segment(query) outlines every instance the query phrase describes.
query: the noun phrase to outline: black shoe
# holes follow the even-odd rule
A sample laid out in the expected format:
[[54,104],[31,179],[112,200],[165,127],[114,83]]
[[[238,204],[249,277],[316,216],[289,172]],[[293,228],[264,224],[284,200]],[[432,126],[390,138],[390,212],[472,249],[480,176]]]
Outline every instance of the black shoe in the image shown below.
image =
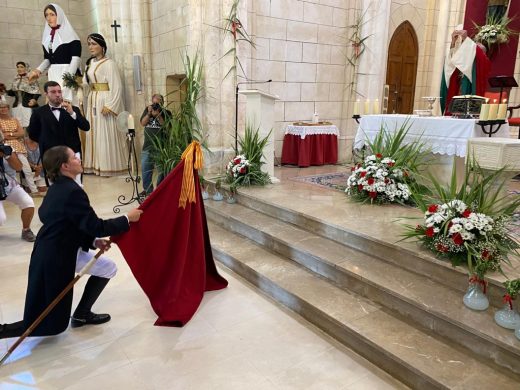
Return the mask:
[[111,316],[108,314],[97,314],[90,312],[84,317],[71,317],[71,327],[76,328],[81,327],[85,325],[97,325],[105,323],[111,320]]
[[23,321],[13,323],[9,324],[0,324],[0,339],[16,337],[20,337],[23,333],[24,332]]

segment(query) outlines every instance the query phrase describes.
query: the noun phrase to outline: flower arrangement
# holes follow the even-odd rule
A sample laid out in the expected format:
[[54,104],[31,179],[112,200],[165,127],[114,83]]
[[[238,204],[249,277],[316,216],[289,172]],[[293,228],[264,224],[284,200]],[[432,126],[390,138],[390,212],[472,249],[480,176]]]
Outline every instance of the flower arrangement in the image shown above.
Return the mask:
[[268,141],[270,133],[264,138],[259,137],[259,128],[255,129],[249,124],[246,125],[244,137],[239,137],[238,142],[240,154],[234,157],[226,166],[226,182],[236,187],[238,186],[263,185],[270,183],[269,175],[261,170],[262,163],[263,150]]
[[372,153],[361,162],[351,168],[352,173],[347,180],[347,187],[345,191],[352,199],[363,202],[368,201],[379,204],[388,203],[412,203],[411,193],[425,189],[416,182],[416,177],[420,168],[426,161],[427,150],[421,142],[405,144],[404,141],[408,131],[408,124],[404,125],[394,133],[390,133],[383,127],[373,141],[367,141],[368,146]]
[[457,265],[468,261],[468,265],[476,276],[471,282],[480,283],[486,272],[500,270],[500,265],[507,257],[507,243],[503,247],[503,237],[507,236],[506,224],[508,219],[506,216],[491,217],[477,211],[477,205],[469,206],[461,200],[456,199],[446,203],[429,205],[424,215],[424,224],[418,225],[415,230],[419,234],[419,238],[428,248],[442,257],[448,257],[453,263]]
[[378,153],[366,157],[363,164],[358,164],[352,168],[352,173],[347,182],[347,187],[345,191],[348,195],[360,200],[370,199],[371,202],[386,203],[397,202],[404,203],[409,201],[411,194],[409,186],[405,182],[405,178],[409,176],[408,170],[395,167],[395,160]]
[[511,236],[506,227],[520,203],[520,199],[501,195],[505,182],[501,179],[502,169],[486,175],[476,162],[469,160],[466,165],[465,175],[462,185],[457,186],[455,168],[448,186],[439,183],[434,177],[430,177],[433,187],[433,195],[412,194],[416,203],[424,213],[423,222],[415,226],[407,224],[403,239],[415,238],[439,257],[449,259],[454,267],[466,263],[470,274],[470,283],[481,284],[485,293],[486,283],[484,279],[486,273],[490,271],[502,271],[501,264],[508,261],[508,255],[516,253],[520,245]]
[[489,49],[491,46],[506,43],[509,41],[511,35],[515,34],[509,27],[511,19],[505,16],[501,18],[491,18],[485,23],[487,24],[481,26],[475,25],[477,32],[474,38],[475,41],[483,44]]
[[245,177],[247,174],[250,166],[250,162],[246,158],[244,155],[238,155],[232,159],[228,164],[226,170],[226,175],[229,182],[233,182],[237,180],[241,177]]

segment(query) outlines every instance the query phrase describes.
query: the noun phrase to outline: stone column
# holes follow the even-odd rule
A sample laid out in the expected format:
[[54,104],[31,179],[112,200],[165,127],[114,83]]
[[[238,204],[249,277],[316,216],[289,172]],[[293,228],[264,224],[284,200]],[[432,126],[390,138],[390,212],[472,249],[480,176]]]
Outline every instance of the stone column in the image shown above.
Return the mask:
[[[440,6],[436,35],[434,64],[432,72],[430,90],[430,96],[440,96],[440,88],[445,58],[447,52],[447,48],[449,23],[450,5],[441,1]],[[440,108],[440,102],[438,98],[434,106],[433,115],[442,115]]]
[[391,0],[363,0],[361,13],[365,13],[363,20],[362,32],[361,37],[369,37],[365,42],[366,48],[360,59],[359,68],[359,72],[363,74],[358,75],[357,92],[364,98],[373,100],[377,98],[381,101],[383,89],[386,79],[386,62],[388,50]]

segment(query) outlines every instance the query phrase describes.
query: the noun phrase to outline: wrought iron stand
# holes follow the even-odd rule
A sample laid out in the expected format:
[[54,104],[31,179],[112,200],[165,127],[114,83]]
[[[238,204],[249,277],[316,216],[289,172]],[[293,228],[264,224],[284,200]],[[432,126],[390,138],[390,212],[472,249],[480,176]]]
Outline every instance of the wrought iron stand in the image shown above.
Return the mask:
[[124,180],[128,183],[132,182],[132,197],[127,201],[125,195],[118,195],[118,202],[120,203],[113,207],[113,213],[120,213],[120,207],[128,205],[136,201],[141,205],[143,198],[139,193],[138,185],[142,179],[139,175],[139,171],[137,158],[137,154],[135,148],[135,129],[129,129],[127,135],[128,146],[129,150],[127,167],[129,176]]

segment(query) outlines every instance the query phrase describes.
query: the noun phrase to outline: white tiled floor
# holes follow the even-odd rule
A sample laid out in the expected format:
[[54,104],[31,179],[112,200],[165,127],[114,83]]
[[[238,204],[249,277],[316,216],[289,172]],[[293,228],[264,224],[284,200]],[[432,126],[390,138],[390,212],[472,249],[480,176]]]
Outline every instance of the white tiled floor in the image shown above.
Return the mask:
[[[106,289],[95,308],[99,312],[109,312],[114,318],[109,324],[70,330],[56,337],[27,339],[14,353],[6,365],[0,368],[0,389],[210,389],[380,389],[403,388],[402,385],[363,359],[263,296],[240,278],[220,267],[222,273],[230,282],[228,289],[207,294],[194,318],[183,328],[153,327],[155,316],[116,246],[110,253],[119,265],[119,273]],[[6,205],[9,221],[0,230],[0,323],[19,320],[22,313],[26,284],[28,262],[32,245],[20,240],[19,211],[10,205]],[[99,215],[110,217],[118,194],[130,187],[122,178],[104,179],[88,176],[85,181],[88,194]],[[0,351],[2,355],[15,340],[0,340]],[[84,285],[84,279],[77,288],[76,300]],[[35,233],[40,225],[36,216],[34,226]]]

